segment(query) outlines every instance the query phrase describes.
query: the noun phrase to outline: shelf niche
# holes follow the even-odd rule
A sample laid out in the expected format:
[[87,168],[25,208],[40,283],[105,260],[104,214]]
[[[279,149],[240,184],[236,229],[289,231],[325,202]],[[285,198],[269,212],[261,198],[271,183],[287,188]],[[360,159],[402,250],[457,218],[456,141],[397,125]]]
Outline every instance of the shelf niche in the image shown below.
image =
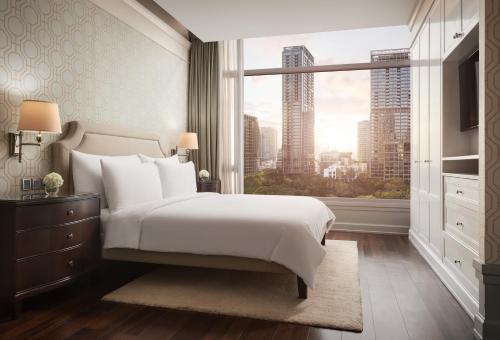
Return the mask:
[[470,57],[479,48],[479,34],[478,25],[469,32],[469,33],[455,49],[443,62],[443,66],[442,70],[443,74],[443,114],[442,119],[443,135],[443,147],[442,151],[443,159],[443,165],[442,172],[450,173],[477,174],[479,161],[478,151],[479,133],[479,128],[473,128],[469,130],[461,131],[460,126],[460,96],[459,67],[460,63]]

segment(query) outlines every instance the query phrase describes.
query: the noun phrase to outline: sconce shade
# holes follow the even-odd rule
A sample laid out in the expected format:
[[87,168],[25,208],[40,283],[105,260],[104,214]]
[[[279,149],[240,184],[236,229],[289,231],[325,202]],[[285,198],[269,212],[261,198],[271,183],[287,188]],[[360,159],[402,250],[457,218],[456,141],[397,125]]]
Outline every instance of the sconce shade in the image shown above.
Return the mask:
[[18,131],[27,131],[53,133],[61,133],[61,125],[58,104],[44,101],[26,100],[22,104],[20,110],[20,118],[18,126]]
[[198,141],[197,134],[195,133],[187,132],[181,134],[179,140],[177,147],[180,148],[194,150],[198,150]]

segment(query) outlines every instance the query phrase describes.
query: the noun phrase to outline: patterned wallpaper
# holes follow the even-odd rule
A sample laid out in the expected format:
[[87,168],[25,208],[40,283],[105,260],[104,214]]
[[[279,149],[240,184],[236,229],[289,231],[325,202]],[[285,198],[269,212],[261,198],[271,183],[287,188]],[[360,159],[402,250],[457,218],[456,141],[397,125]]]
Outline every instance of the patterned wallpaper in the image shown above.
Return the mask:
[[25,99],[39,99],[55,101],[59,104],[62,121],[81,120],[109,124],[117,124],[157,131],[168,134],[173,146],[179,132],[185,131],[187,118],[187,63],[124,23],[87,0],[0,0],[0,129],[0,195],[18,190],[23,177],[44,176],[50,169],[50,142],[55,140],[58,136],[45,135],[43,148],[25,147],[23,161],[20,165],[16,158],[9,158],[6,132],[16,131],[20,104]]
[[483,27],[484,41],[485,86],[484,119],[483,125],[484,129],[480,138],[480,144],[484,139],[484,163],[480,165],[480,173],[484,180],[483,184],[485,195],[484,199],[485,229],[481,236],[484,240],[484,263],[489,264],[500,264],[500,0],[484,0],[485,10]]

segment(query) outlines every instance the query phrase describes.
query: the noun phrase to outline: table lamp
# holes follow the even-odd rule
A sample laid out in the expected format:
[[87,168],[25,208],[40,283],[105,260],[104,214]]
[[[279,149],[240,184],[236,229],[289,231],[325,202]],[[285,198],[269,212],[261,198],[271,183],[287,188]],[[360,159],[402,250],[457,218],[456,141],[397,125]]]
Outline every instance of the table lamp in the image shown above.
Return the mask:
[[197,134],[192,132],[186,132],[181,134],[179,140],[177,144],[177,148],[181,148],[186,149],[187,156],[188,162],[190,159],[190,150],[198,150],[198,141]]

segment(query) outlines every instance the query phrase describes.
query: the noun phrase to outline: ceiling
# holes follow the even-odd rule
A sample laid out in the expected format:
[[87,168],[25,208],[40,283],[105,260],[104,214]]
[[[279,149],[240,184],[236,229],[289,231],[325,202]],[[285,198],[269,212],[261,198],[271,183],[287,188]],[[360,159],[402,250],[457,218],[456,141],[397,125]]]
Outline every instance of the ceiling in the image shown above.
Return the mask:
[[272,0],[154,0],[170,14],[203,41],[215,41],[245,38],[293,34],[355,29],[388,26],[407,25],[419,0]]

